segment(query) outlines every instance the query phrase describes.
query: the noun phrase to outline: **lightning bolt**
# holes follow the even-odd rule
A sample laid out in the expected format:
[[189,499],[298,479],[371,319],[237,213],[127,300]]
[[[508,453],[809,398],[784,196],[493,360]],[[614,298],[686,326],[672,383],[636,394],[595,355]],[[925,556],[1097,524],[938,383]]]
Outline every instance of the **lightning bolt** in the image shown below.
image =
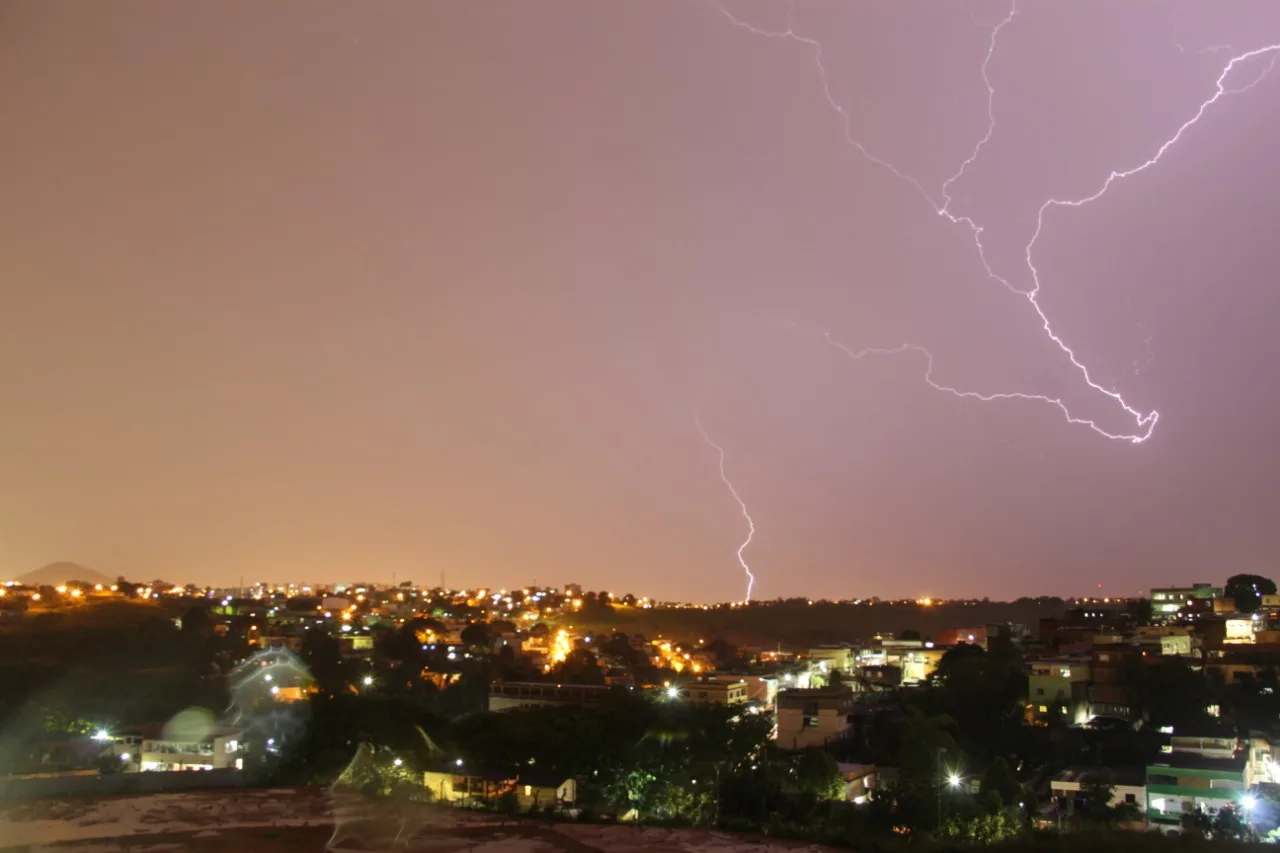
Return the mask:
[[[781,31],[762,30],[738,18],[716,0],[709,0],[733,25],[761,37],[791,41],[805,46],[812,51],[822,91],[829,106],[842,120],[844,141],[870,161],[916,189],[938,216],[970,230],[980,262],[988,277],[1028,303],[1049,340],[1059,348],[1090,388],[1114,402],[1133,423],[1132,431],[1112,433],[1091,419],[1074,415],[1061,399],[1039,394],[1016,392],[988,394],[961,390],[932,381],[933,357],[926,348],[910,343],[896,348],[868,348],[857,352],[827,336],[828,343],[857,360],[868,354],[895,354],[910,350],[924,354],[926,361],[925,381],[932,387],[959,397],[987,401],[1011,399],[1031,400],[1049,404],[1061,410],[1069,423],[1086,426],[1105,438],[1140,444],[1149,439],[1160,416],[1156,409],[1144,414],[1126,401],[1120,392],[1096,382],[1085,364],[1055,331],[1039,301],[1042,284],[1032,253],[1044,229],[1046,214],[1053,208],[1081,208],[1101,198],[1114,184],[1152,168],[1221,98],[1250,90],[1264,80],[1280,57],[1280,44],[1272,44],[1234,55],[1226,64],[1217,78],[1213,94],[1145,161],[1129,169],[1112,171],[1093,194],[1074,199],[1049,198],[1039,207],[1034,234],[1023,249],[1031,286],[1022,291],[994,270],[988,261],[982,238],[984,227],[970,216],[951,213],[950,188],[976,160],[995,132],[995,90],[988,75],[988,67],[994,55],[1001,31],[1017,17],[1016,0],[1012,0],[1008,15],[992,27],[987,51],[981,66],[981,75],[987,90],[987,131],[955,173],[942,184],[939,203],[919,180],[905,173],[890,162],[875,155],[854,136],[852,116],[834,97],[824,62],[823,46],[817,39],[797,33],[788,10],[788,27]],[[1239,65],[1266,54],[1273,54],[1271,64],[1250,84],[1236,89],[1226,89],[1226,80]]]
[[738,561],[747,578],[747,587],[743,602],[750,602],[755,581],[755,577],[744,557],[744,552],[751,543],[756,531],[754,523],[747,506],[726,473],[726,454],[724,448],[712,439],[706,429],[699,415],[695,411],[695,423],[704,441],[718,453],[718,468],[720,478],[738,505],[742,514],[748,525],[748,534],[736,551]]

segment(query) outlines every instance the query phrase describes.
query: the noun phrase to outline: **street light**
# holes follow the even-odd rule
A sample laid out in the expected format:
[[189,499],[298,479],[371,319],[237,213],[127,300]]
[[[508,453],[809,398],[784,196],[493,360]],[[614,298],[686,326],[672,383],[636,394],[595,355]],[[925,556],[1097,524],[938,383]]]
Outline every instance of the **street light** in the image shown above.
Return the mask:
[[1251,836],[1256,839],[1257,834],[1253,824],[1254,809],[1258,806],[1258,800],[1256,796],[1246,793],[1241,798],[1240,803],[1243,811],[1244,823],[1246,828]]
[[961,777],[958,775],[953,773],[948,776],[948,781],[952,789],[959,789],[961,782]]

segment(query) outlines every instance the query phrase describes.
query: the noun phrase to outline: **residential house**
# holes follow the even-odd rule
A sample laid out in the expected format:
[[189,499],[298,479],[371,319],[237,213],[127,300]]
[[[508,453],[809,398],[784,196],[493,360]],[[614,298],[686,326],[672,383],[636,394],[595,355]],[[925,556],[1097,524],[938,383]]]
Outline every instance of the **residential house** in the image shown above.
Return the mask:
[[1192,632],[1188,626],[1176,625],[1167,626],[1140,626],[1134,630],[1134,638],[1142,649],[1162,656],[1190,656],[1196,653],[1197,648],[1193,640]]
[[1233,614],[1224,619],[1224,635],[1222,640],[1224,644],[1253,644],[1255,640],[1255,630],[1262,623],[1260,619],[1256,620],[1249,615]]
[[1248,751],[1249,761],[1254,782],[1258,784],[1275,784],[1280,783],[1280,767],[1274,760],[1273,736],[1263,732],[1251,731],[1249,735],[1249,746]]
[[839,763],[838,767],[845,784],[845,801],[863,805],[872,795],[876,784],[876,765],[868,765],[848,763]]
[[777,695],[777,742],[781,748],[794,750],[827,745],[848,738],[852,730],[851,716],[854,710],[853,691],[847,687],[818,688],[782,690]]
[[515,790],[521,811],[529,811],[535,808],[545,809],[550,806],[559,809],[569,808],[575,805],[577,796],[576,780],[543,773],[521,773],[517,780]]
[[744,677],[746,681],[749,701],[768,709],[774,708],[779,687],[778,680],[775,676],[749,676]]
[[947,649],[926,644],[923,648],[905,650],[900,654],[898,662],[901,672],[901,683],[905,685],[921,684],[927,681],[933,674]]
[[242,751],[244,735],[243,729],[231,727],[215,727],[201,738],[185,738],[163,733],[150,737],[141,737],[137,762],[141,771],[170,771],[222,769],[226,768],[243,769]]
[[987,647],[988,641],[987,631],[985,627],[978,627],[974,628],[957,628],[940,630],[937,634],[935,639],[937,647],[949,647],[965,643]]
[[375,649],[375,638],[369,634],[340,633],[337,637],[340,647],[340,653],[345,658],[366,658],[372,655]]
[[825,645],[809,649],[808,655],[811,665],[824,673],[838,671],[844,674],[850,674],[854,672],[855,666],[856,650],[850,647],[841,645]]
[[1146,780],[1149,826],[1164,830],[1178,830],[1183,816],[1195,812],[1201,812],[1211,817],[1227,806],[1238,807],[1253,781],[1252,769],[1246,753],[1230,758],[1217,758],[1185,753],[1173,753],[1146,768]]
[[683,685],[681,692],[681,699],[698,704],[723,704],[727,705],[744,704],[749,701],[749,691],[745,678],[737,677],[717,677],[713,676]]
[[283,649],[295,654],[300,653],[304,637],[300,634],[290,634],[273,632],[260,634],[257,638],[258,646],[263,649]]
[[859,668],[859,682],[868,689],[875,690],[889,690],[901,686],[903,682],[903,672],[900,666],[893,664],[879,664],[875,665],[865,665]]
[[1102,717],[1133,721],[1139,717],[1139,697],[1132,683],[1131,675],[1143,664],[1142,651],[1137,645],[1125,643],[1095,645],[1092,650],[1091,669],[1092,682],[1088,689],[1089,699],[1088,718]]
[[1050,782],[1051,794],[1059,815],[1069,818],[1080,811],[1083,806],[1083,789],[1086,783],[1103,778],[1114,786],[1110,805],[1114,807],[1126,804],[1134,806],[1139,815],[1145,816],[1147,809],[1147,793],[1145,772],[1143,767],[1117,769],[1093,767],[1069,767],[1056,775]]
[[1278,660],[1280,660],[1280,643],[1226,646],[1207,651],[1203,666],[1207,672],[1221,678],[1224,683],[1229,684],[1242,681],[1260,683],[1270,685],[1276,673]]
[[457,804],[472,801],[488,801],[514,790],[518,781],[513,774],[468,768],[460,764],[452,770],[426,771],[423,776],[423,783],[434,801],[447,804]]
[[1229,726],[1212,723],[1196,726],[1182,726],[1170,735],[1169,743],[1162,748],[1163,753],[1174,753],[1212,758],[1233,758],[1240,752],[1242,747],[1234,729]]

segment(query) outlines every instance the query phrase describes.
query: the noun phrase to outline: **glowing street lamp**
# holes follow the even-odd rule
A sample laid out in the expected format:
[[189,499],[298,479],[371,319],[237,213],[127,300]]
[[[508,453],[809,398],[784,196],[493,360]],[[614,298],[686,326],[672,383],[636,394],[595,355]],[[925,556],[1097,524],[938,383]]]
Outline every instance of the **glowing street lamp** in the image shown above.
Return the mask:
[[959,789],[961,782],[961,777],[953,773],[948,778],[948,782],[952,789]]

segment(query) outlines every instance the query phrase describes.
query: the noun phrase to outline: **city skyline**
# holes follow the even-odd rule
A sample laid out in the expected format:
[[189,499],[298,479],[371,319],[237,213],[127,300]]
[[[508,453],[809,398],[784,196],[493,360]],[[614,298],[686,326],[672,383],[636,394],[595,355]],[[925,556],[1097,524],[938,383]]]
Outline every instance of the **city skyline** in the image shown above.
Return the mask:
[[[795,4],[791,20],[777,3],[441,5],[321,2],[174,7],[127,0],[101,7],[58,2],[7,6],[0,34],[1,109],[18,116],[1,164],[0,243],[12,282],[0,307],[0,566],[17,576],[64,558],[110,575],[232,585],[241,577],[413,579],[516,586],[537,577],[696,603],[742,598],[748,561],[758,598],[1134,596],[1155,586],[1273,571],[1277,553],[1274,366],[1273,199],[1280,48],[1240,64],[1217,100],[1166,150],[1161,148],[1209,101],[1230,58],[1280,43],[1280,8],[1263,2],[1040,3],[991,1],[942,7]],[[987,277],[984,261],[1016,291],[1031,288],[1023,251],[1034,236],[1039,307],[1097,383],[1160,422],[1143,444],[1108,440],[1040,399],[957,399],[936,389],[1049,398],[1114,435],[1136,430],[1125,410],[1088,387],[1021,298]],[[1084,206],[1042,210],[1047,199],[1082,199],[1163,151],[1159,161]],[[929,208],[939,198],[983,234],[980,257],[970,229]]]

